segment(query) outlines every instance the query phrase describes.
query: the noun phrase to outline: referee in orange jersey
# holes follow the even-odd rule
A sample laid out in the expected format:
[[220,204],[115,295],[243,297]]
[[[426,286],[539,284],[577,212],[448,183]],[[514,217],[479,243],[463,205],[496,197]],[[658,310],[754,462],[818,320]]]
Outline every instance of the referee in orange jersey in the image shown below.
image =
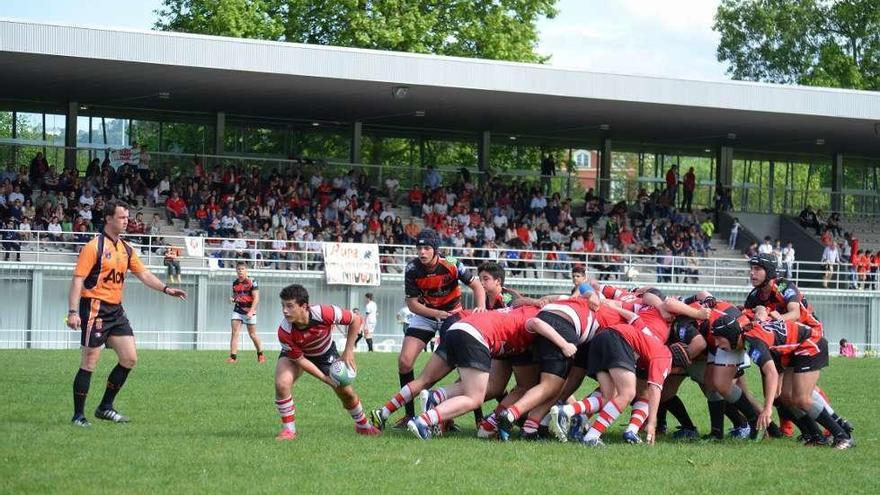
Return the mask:
[[125,274],[129,271],[147,286],[170,296],[186,300],[186,291],[168,287],[155,276],[143,265],[134,249],[119,236],[126,231],[129,215],[129,207],[124,201],[112,200],[106,203],[103,213],[105,222],[104,231],[86,244],[79,255],[69,293],[69,311],[66,322],[71,329],[81,331],[81,363],[73,384],[74,415],[71,423],[82,428],[91,426],[84,414],[84,406],[89,389],[92,375],[104,345],[113,349],[118,356],[118,363],[108,377],[105,393],[95,413],[97,418],[118,423],[128,422],[128,418],[114,409],[113,402],[131,370],[136,365],[137,355],[133,332],[122,305]]

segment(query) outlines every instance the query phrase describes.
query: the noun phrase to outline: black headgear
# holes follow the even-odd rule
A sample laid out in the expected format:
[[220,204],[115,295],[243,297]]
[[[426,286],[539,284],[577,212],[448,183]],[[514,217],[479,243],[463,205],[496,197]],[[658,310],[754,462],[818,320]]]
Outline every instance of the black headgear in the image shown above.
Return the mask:
[[416,246],[429,246],[433,248],[436,252],[440,244],[440,237],[434,230],[430,229],[423,229],[418,235],[416,241]]
[[764,269],[766,276],[764,283],[761,285],[768,283],[777,277],[777,266],[776,259],[772,254],[762,253],[754,256],[749,259],[750,266],[758,266]]
[[736,346],[738,342],[739,338],[742,333],[742,329],[738,320],[733,315],[725,314],[718,318],[712,323],[711,330],[714,337],[724,337],[730,342],[731,346]]

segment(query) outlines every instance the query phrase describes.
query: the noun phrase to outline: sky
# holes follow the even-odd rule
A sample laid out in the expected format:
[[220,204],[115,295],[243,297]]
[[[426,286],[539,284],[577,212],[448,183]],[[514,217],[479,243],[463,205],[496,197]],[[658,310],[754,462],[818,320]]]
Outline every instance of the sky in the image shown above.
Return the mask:
[[[726,80],[724,65],[716,60],[715,52],[719,37],[711,28],[718,0],[558,0],[557,7],[560,13],[553,19],[544,19],[539,22],[540,40],[538,51],[544,55],[551,55],[550,65],[591,71],[663,76],[699,80]],[[0,16],[19,19],[109,27],[151,29],[157,17],[154,13],[161,5],[161,0],[91,0],[87,2],[66,0],[1,0]]]

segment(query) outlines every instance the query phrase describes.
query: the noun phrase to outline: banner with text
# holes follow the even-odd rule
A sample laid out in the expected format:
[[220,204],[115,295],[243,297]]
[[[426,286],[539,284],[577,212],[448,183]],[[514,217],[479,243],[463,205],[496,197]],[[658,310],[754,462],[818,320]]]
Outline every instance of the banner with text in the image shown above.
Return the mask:
[[380,285],[379,249],[377,244],[339,243],[323,243],[323,250],[326,280],[328,284],[370,286],[376,286]]

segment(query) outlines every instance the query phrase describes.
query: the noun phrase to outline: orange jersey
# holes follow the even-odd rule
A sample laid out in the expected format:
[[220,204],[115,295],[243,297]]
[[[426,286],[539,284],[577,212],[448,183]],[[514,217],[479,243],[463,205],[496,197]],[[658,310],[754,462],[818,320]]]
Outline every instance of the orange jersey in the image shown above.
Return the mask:
[[81,250],[74,272],[74,277],[84,277],[82,297],[97,299],[110,304],[121,304],[123,296],[124,281],[126,272],[139,273],[145,272],[146,268],[129,244],[120,239],[115,242],[105,235],[100,234],[87,243]]

